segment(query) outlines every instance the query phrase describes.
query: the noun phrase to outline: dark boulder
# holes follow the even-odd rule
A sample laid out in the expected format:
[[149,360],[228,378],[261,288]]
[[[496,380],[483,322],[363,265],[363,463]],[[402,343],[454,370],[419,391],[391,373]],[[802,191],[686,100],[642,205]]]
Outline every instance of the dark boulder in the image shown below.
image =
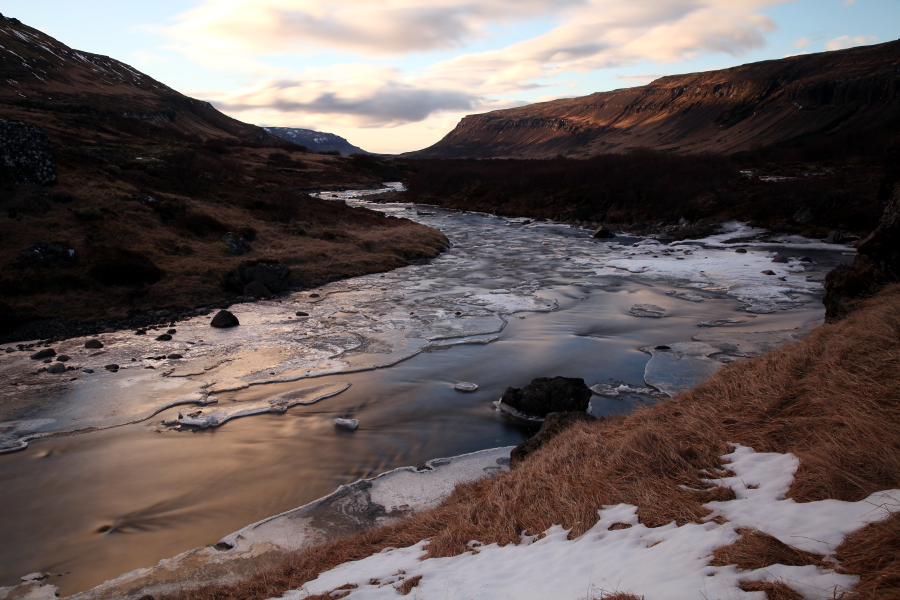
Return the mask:
[[91,277],[103,285],[120,285],[131,286],[155,283],[162,278],[162,272],[150,258],[138,252],[118,247],[95,246],[91,248],[89,261],[91,265],[88,272]]
[[42,242],[36,243],[19,252],[18,258],[20,262],[35,264],[62,264],[71,262],[75,260],[75,250],[70,247],[67,243],[58,241],[52,242]]
[[57,374],[65,372],[67,370],[65,365],[61,363],[56,363],[47,368],[47,372],[51,374]]
[[900,282],[900,184],[896,184],[877,228],[858,245],[858,252],[852,264],[839,266],[827,274],[825,282],[826,293],[823,300],[826,310],[826,321],[833,322],[846,316],[858,305],[859,301],[875,294],[885,285]]
[[553,412],[585,411],[588,407],[592,393],[581,378],[569,378],[557,376],[552,378],[537,378],[521,389],[511,387],[506,390],[501,398],[501,402],[521,413],[542,418]]
[[289,284],[290,269],[284,265],[276,261],[250,261],[241,264],[237,269],[239,278],[245,286],[251,283],[256,282],[261,283],[270,293],[276,293],[286,290]]
[[57,175],[56,165],[54,161],[48,136],[41,128],[30,124],[0,120],[0,180],[6,180],[16,184],[52,185],[56,183]]
[[844,242],[844,234],[840,231],[830,231],[826,237],[825,242],[831,244],[838,244]]
[[162,334],[156,337],[156,341],[171,341],[172,339],[172,335],[168,334]]
[[513,449],[510,455],[510,465],[514,466],[523,461],[526,457],[545,445],[552,439],[571,426],[577,423],[598,421],[597,417],[583,411],[575,411],[571,412],[554,412],[547,415],[538,432],[533,436]]
[[100,340],[96,339],[90,339],[85,342],[84,348],[91,349],[97,349],[105,347]]
[[251,252],[253,249],[245,239],[233,233],[229,232],[222,239],[222,241],[228,249],[228,250],[232,255],[239,256]]
[[38,360],[47,358],[52,357],[56,355],[56,351],[52,348],[49,348],[38,351],[37,353],[31,355],[31,360]]
[[236,316],[227,310],[220,310],[213,318],[210,323],[211,326],[217,328],[228,328],[238,326],[240,323]]
[[615,234],[609,229],[605,226],[600,226],[593,232],[592,236],[593,238],[602,239],[614,238]]
[[272,294],[265,285],[258,281],[252,281],[244,286],[243,293],[244,296],[250,296],[258,298],[272,298]]
[[780,254],[776,254],[776,255],[772,260],[773,263],[788,263],[789,261],[788,257]]

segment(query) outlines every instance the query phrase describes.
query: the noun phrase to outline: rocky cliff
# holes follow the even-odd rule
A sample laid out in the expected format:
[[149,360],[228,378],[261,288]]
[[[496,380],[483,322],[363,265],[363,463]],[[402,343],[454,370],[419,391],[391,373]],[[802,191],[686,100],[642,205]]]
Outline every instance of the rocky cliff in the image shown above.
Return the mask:
[[536,104],[465,117],[452,132],[434,146],[407,155],[416,158],[478,158],[501,157],[542,158],[563,154],[577,158],[641,148],[684,153],[718,152],[731,153],[779,143],[851,131],[874,130],[886,126],[896,129],[900,120],[900,40],[884,44],[755,63],[729,69],[660,78],[649,85]]

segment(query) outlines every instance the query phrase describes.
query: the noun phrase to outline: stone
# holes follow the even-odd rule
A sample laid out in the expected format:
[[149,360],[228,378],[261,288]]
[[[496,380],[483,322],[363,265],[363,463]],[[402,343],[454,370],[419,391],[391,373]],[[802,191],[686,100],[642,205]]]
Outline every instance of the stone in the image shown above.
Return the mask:
[[793,219],[796,224],[806,225],[812,222],[815,218],[815,214],[813,210],[809,207],[804,207],[795,212]]
[[167,359],[180,359],[184,357],[180,354],[177,353],[173,353],[166,356]]
[[104,366],[105,369],[109,371],[115,371],[119,370],[119,365],[117,364],[109,364]]
[[805,257],[800,258],[799,261],[805,263],[811,263],[814,261],[809,257],[803,256]]
[[59,241],[51,242],[38,242],[19,252],[18,259],[21,262],[35,264],[61,264],[73,262],[75,259],[75,250],[70,247],[67,243]]
[[358,429],[358,419],[335,418],[334,420],[336,426],[352,430]]
[[39,351],[36,353],[31,355],[31,360],[37,360],[46,358],[56,356],[56,352],[53,348],[48,348]]
[[286,290],[289,285],[290,269],[284,265],[276,261],[249,261],[241,264],[237,269],[237,275],[242,285],[238,290],[253,282],[258,282],[264,286],[270,293],[278,293]]
[[774,271],[770,270],[765,270],[760,273],[767,275],[776,275],[776,273]]
[[734,251],[737,253],[745,254],[748,251],[744,248],[738,248]]
[[662,318],[666,316],[666,312],[664,308],[651,304],[636,304],[628,311],[631,316],[657,318]]
[[522,462],[530,455],[545,445],[552,439],[576,423],[600,421],[597,417],[581,411],[572,411],[570,412],[554,412],[547,415],[538,432],[533,436],[513,449],[510,455],[510,466],[512,467]]
[[139,329],[135,331],[135,335],[146,335],[147,331],[143,329]]
[[88,374],[94,373],[94,370],[90,368],[85,368],[81,370],[83,371],[81,372]]
[[243,295],[259,298],[271,298],[273,295],[264,284],[258,281],[252,281],[246,285],[243,290]]
[[98,349],[104,347],[103,343],[97,339],[90,339],[85,342],[84,348],[91,349]]
[[168,333],[166,334],[173,335],[177,333],[177,330],[175,329],[169,329],[165,332]]
[[226,310],[220,310],[213,318],[210,323],[211,326],[217,328],[228,328],[237,326],[240,324],[238,318],[230,312]]
[[780,254],[776,254],[776,256],[772,258],[772,262],[775,263],[788,263],[789,261],[788,257],[785,256]]
[[310,314],[302,311],[298,311],[294,314],[299,317],[306,317]]
[[155,338],[157,342],[158,341],[170,341],[174,338],[169,334],[161,334]]
[[614,238],[616,234],[606,227],[601,225],[592,233],[592,238],[599,239],[605,239]]
[[55,374],[62,373],[66,371],[66,366],[61,363],[56,363],[52,365],[47,369],[47,373]]
[[66,362],[71,359],[68,355],[60,354],[56,359],[57,362]]
[[0,119],[0,180],[6,180],[16,184],[53,185],[57,178],[57,170],[48,136],[44,130],[34,125]]
[[844,234],[840,231],[830,231],[826,237],[825,242],[831,244],[839,244],[843,242]]
[[468,382],[460,382],[454,385],[454,389],[457,391],[469,393],[474,392],[478,390],[478,385],[474,383]]
[[521,389],[509,387],[501,397],[500,402],[526,415],[542,418],[552,412],[558,412],[585,411],[589,405],[592,393],[581,378],[569,378],[559,376],[551,378],[544,377],[537,378]]
[[309,293],[309,298],[319,298],[320,296],[320,294],[316,293],[311,293],[310,295]]
[[232,255],[239,256],[251,252],[253,249],[245,239],[233,233],[229,232],[223,236],[222,241]]

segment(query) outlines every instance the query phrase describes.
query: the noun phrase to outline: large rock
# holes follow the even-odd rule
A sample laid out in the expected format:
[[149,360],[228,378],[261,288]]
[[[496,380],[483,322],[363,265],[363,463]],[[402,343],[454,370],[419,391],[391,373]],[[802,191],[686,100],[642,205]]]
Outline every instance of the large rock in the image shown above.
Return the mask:
[[261,283],[269,292],[276,293],[286,290],[289,284],[290,269],[284,265],[276,261],[252,261],[241,264],[237,269],[239,278],[244,286],[254,282]]
[[47,264],[58,264],[70,262],[75,260],[75,250],[70,247],[67,243],[58,241],[52,242],[42,242],[36,243],[19,252],[19,260],[26,263]]
[[55,183],[57,178],[57,170],[52,154],[49,139],[43,129],[34,125],[18,122],[0,120],[0,178],[19,184],[51,185]]
[[501,398],[501,402],[521,413],[542,418],[550,413],[559,412],[585,411],[588,407],[592,393],[581,378],[569,378],[557,376],[552,378],[537,378],[521,389],[511,387],[506,390]]
[[591,237],[598,239],[605,239],[612,238],[616,237],[614,233],[609,229],[605,226],[600,225],[593,233]]
[[228,232],[222,239],[222,242],[226,245],[229,251],[232,255],[239,256],[251,252],[253,249],[245,239],[233,233]]
[[826,293],[823,300],[826,310],[826,320],[831,322],[841,319],[852,311],[860,301],[875,294],[885,285],[900,282],[900,182],[894,188],[877,228],[858,245],[858,253],[851,265],[840,265],[827,274],[825,283]]
[[545,445],[552,439],[571,426],[577,423],[598,421],[597,417],[585,412],[575,411],[573,412],[561,412],[551,413],[547,415],[538,432],[533,436],[513,449],[510,455],[510,466],[514,466],[520,463],[528,456]]
[[220,310],[213,318],[210,323],[211,326],[217,328],[228,328],[238,326],[240,323],[236,316],[229,311],[225,310]]

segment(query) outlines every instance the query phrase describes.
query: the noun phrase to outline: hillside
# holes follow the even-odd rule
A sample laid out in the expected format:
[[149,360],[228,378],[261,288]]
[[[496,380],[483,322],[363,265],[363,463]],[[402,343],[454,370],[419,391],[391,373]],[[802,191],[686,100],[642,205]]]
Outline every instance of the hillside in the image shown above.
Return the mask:
[[[440,233],[409,221],[310,197],[308,191],[348,187],[375,187],[385,180],[396,180],[396,166],[373,157],[345,158],[313,152],[220,113],[208,103],[184,95],[114,59],[77,51],[14,19],[0,16],[0,75],[7,83],[0,90],[0,206],[5,224],[0,233],[0,339],[54,338],[115,327],[144,326],[148,310],[186,313],[199,306],[228,303],[289,289],[321,284],[339,278],[389,269],[440,253],[447,241]],[[270,264],[280,275],[252,293],[245,288],[255,280],[238,267]],[[91,322],[73,330],[71,322]]]
[[663,77],[645,86],[598,93],[578,98],[556,100],[465,117],[447,136],[431,147],[404,155],[411,158],[547,158],[561,154],[577,158],[642,149],[682,153],[733,153],[767,146],[831,138],[848,132],[871,134],[865,139],[900,130],[900,40],[883,44],[754,63],[723,70]]
[[286,127],[264,127],[264,131],[288,141],[318,152],[338,152],[342,155],[346,156],[354,154],[369,154],[364,150],[351,144],[344,138],[335,134],[306,129]]

